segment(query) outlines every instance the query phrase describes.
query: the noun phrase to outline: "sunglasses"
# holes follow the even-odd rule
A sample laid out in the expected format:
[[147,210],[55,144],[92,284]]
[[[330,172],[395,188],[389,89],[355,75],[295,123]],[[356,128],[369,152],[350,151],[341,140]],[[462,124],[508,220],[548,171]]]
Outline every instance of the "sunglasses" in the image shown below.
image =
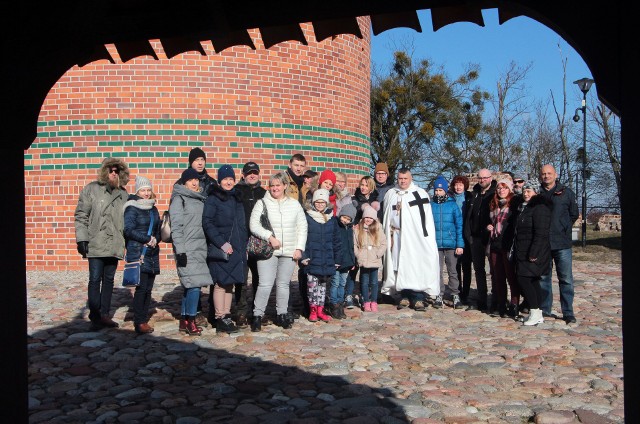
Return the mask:
[[513,182],[519,184],[524,183],[524,180],[520,180],[522,179],[518,180],[514,180]]
[[254,170],[248,172],[244,175],[259,175],[259,172]]
[[113,168],[111,169],[110,169],[109,173],[117,173],[115,174],[119,173],[119,168]]

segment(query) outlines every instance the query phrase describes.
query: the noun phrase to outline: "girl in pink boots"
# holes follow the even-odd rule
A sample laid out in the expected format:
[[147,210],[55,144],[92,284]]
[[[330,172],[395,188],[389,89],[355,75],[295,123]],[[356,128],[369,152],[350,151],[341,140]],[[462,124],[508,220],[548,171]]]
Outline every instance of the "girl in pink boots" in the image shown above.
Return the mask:
[[362,218],[354,228],[354,233],[355,253],[358,265],[360,268],[360,277],[361,293],[365,312],[378,312],[378,306],[377,299],[378,291],[378,270],[382,265],[382,257],[385,253],[386,249],[386,238],[381,226],[377,219],[377,211],[368,204],[364,204]]
[[327,288],[340,265],[339,261],[342,256],[342,244],[338,224],[330,204],[329,191],[320,187],[314,191],[311,205],[306,212],[306,217],[308,225],[308,232],[305,250],[302,255],[300,263],[304,266],[304,272],[307,277],[307,292],[310,308],[309,321],[314,322],[319,319],[323,321],[330,321],[331,317],[324,313],[324,307]]

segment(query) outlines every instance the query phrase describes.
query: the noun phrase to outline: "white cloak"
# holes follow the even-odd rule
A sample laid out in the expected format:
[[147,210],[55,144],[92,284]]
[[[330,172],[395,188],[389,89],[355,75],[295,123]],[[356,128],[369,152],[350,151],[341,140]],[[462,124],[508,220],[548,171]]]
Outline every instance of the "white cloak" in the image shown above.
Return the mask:
[[[384,199],[384,207],[383,224],[387,242],[387,249],[384,258],[384,280],[381,292],[387,294],[393,294],[404,289],[416,291],[422,291],[433,297],[440,295],[440,277],[439,256],[435,236],[435,227],[430,203],[425,202],[430,199],[426,191],[418,187],[412,183],[407,190],[402,190],[396,186],[387,192]],[[393,242],[392,223],[396,213],[395,206],[401,201],[399,244]],[[394,273],[393,251],[397,249],[398,267]],[[420,208],[422,208],[424,220],[424,228]],[[426,229],[427,236],[423,235]]]

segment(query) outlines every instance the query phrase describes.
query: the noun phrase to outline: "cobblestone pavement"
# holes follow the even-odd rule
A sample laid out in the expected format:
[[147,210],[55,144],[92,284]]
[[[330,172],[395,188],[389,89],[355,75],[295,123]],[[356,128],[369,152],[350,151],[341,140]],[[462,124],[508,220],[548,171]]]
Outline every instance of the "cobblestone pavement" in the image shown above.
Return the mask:
[[[222,422],[245,423],[481,423],[624,423],[621,317],[621,277],[620,266],[574,261],[576,285],[575,308],[578,324],[567,325],[560,319],[547,318],[539,327],[527,328],[512,320],[472,311],[428,308],[424,313],[383,304],[377,314],[347,309],[348,319],[324,323],[310,323],[301,317],[289,331],[271,324],[256,334],[247,329],[232,335],[219,335],[209,326],[200,337],[179,334],[177,317],[182,291],[174,272],[163,271],[155,283],[151,335],[137,335],[133,330],[130,289],[116,287],[112,305],[120,328],[90,332],[85,306],[87,272],[50,273],[28,272],[29,406],[31,423],[199,423]],[[292,296],[297,299],[296,283],[292,283]],[[554,306],[559,309],[556,285]]]

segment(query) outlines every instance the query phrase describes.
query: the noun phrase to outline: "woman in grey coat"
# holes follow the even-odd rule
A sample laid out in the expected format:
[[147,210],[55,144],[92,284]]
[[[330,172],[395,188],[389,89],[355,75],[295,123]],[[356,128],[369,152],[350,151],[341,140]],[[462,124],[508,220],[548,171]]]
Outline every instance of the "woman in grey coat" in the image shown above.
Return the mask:
[[181,309],[181,317],[179,327],[179,331],[192,335],[200,335],[203,329],[195,324],[198,302],[200,295],[201,287],[212,285],[213,283],[206,261],[207,245],[202,225],[202,219],[205,197],[199,184],[199,175],[192,167],[183,172],[179,183],[174,185],[169,210],[171,221],[171,234],[177,267],[177,272],[184,290]]

